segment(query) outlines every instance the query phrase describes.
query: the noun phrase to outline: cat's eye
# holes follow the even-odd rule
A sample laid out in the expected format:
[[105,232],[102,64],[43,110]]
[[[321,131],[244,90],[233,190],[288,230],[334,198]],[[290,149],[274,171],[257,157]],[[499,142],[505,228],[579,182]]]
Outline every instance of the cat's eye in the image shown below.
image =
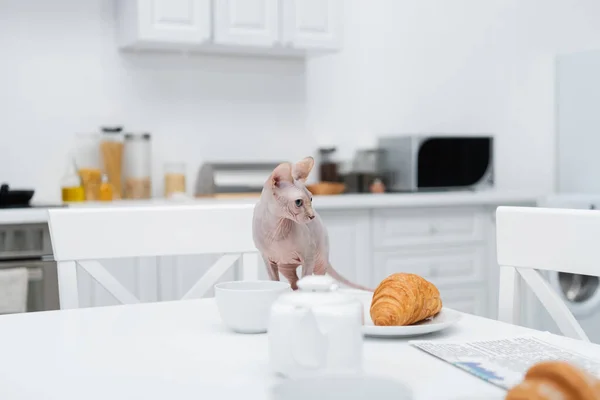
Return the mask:
[[311,203],[313,199],[311,196],[310,199]]
[[295,201],[295,205],[298,207],[300,207],[304,204],[303,203],[302,199],[297,199]]

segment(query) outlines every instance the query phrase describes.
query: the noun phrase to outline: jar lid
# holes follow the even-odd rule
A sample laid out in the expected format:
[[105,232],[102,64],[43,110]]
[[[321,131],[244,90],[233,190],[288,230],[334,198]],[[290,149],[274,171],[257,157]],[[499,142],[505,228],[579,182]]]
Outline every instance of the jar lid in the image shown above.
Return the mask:
[[332,147],[334,146],[330,147],[322,147],[318,149],[319,153],[322,154],[330,154],[335,152],[336,151],[336,147]]
[[139,139],[150,140],[151,136],[150,133],[127,133],[124,135],[125,139]]
[[122,132],[123,128],[122,126],[105,126],[100,128],[103,133],[107,133],[114,134]]
[[303,306],[310,307],[324,305],[346,305],[355,303],[357,299],[337,291],[337,285],[334,279],[325,275],[311,275],[302,278],[297,283],[299,290],[294,292],[286,293],[279,297],[278,302],[295,306]]

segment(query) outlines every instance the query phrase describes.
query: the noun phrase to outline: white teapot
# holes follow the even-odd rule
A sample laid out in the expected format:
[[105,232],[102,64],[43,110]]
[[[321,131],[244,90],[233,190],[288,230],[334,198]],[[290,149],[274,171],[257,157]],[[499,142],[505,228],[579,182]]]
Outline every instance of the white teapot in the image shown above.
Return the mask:
[[268,330],[269,352],[271,366],[275,373],[294,378],[329,373],[358,373],[362,372],[363,350],[362,326],[363,322],[363,304],[358,300],[337,291],[337,285],[331,277],[322,275],[313,275],[302,278],[298,283],[299,291],[283,294],[272,304]]

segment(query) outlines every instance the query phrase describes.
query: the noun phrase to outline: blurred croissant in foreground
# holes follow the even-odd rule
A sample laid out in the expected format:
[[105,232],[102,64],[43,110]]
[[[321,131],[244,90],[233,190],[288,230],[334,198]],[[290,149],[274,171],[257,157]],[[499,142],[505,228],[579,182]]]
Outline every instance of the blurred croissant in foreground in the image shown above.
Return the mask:
[[403,326],[413,324],[434,316],[442,310],[442,302],[439,291],[435,285],[418,275],[406,273],[397,273],[391,275],[382,281],[374,292],[370,310],[371,318],[376,326]]
[[539,363],[531,367],[526,374],[524,380],[510,390],[505,398],[507,400],[596,400],[600,399],[600,381],[596,378],[576,367],[565,362],[550,361]]

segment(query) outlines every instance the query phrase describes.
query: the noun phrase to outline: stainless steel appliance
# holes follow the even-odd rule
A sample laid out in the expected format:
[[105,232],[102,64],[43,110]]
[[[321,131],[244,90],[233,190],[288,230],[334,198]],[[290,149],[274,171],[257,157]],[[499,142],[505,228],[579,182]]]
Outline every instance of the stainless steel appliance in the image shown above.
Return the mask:
[[493,136],[477,136],[422,134],[411,134],[411,135],[380,137],[377,144],[380,149],[379,168],[389,191],[406,192],[433,190],[473,190],[493,187],[494,181],[494,157]]
[[206,163],[201,166],[198,173],[195,189],[195,196],[199,197],[203,196],[232,197],[238,196],[259,195],[266,181],[272,172],[281,162],[250,163],[236,163],[214,162],[212,163]]
[[42,311],[59,309],[58,287],[56,265],[53,258],[48,225],[44,223],[33,223],[31,224],[22,224],[0,225],[0,269],[24,267],[28,269],[29,277],[27,311]]

